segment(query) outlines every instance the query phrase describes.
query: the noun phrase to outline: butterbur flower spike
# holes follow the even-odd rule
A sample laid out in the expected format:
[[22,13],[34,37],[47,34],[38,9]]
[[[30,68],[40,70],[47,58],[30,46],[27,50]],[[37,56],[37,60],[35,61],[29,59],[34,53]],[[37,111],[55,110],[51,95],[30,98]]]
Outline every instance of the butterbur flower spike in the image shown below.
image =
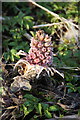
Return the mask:
[[[51,40],[51,36],[50,38],[49,36],[45,34],[43,30],[39,30],[38,32],[37,30],[35,37],[32,37],[31,41],[30,46],[31,47],[28,54],[21,50],[16,54],[26,56],[24,57],[18,61],[15,65],[15,67],[21,66],[21,70],[18,71],[21,71],[22,74],[23,72],[22,76],[27,77],[27,75],[29,75],[31,71],[31,74],[35,74],[34,73],[36,74],[31,76],[36,76],[34,77],[38,78],[42,71],[45,70],[47,72],[48,76],[52,75],[53,76],[55,72],[59,74],[61,77],[65,77],[64,76],[52,67],[51,67],[53,64],[53,49]],[[20,67],[19,68],[20,70]]]

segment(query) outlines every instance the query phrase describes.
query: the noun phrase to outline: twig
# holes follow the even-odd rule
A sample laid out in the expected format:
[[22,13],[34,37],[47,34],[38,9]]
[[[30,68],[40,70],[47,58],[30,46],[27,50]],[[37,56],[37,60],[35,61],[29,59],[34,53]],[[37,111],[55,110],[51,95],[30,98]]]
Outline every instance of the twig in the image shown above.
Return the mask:
[[5,108],[9,110],[10,109],[14,109],[19,107],[17,106],[12,106]]
[[[75,115],[68,115],[61,118],[56,116],[54,117],[58,120],[80,120],[80,115],[79,117],[76,113]],[[54,120],[53,118],[52,120]]]
[[60,16],[55,13],[42,6],[31,0],[29,0],[31,3],[44,10],[54,16],[59,19],[62,19],[59,17]]
[[48,119],[44,119],[47,120],[80,120],[80,116],[76,115],[78,114],[64,116],[62,117],[57,117],[54,113],[54,118]]
[[62,21],[65,23],[72,25],[79,29],[78,27],[79,26],[66,19],[62,17],[61,17],[55,13],[42,6],[31,0],[28,1],[40,8],[49,13],[53,16]]
[[30,41],[32,37],[30,34],[26,33],[23,35]]
[[33,28],[37,28],[50,26],[56,25],[60,25],[62,22],[58,23],[53,23],[49,24],[37,25],[33,26]]
[[79,26],[66,19],[62,17],[62,21],[68,24],[70,24],[74,26],[78,29],[80,30],[80,28],[78,27]]
[[10,64],[6,64],[2,63],[0,66],[3,65],[10,65],[14,66],[16,64],[14,63]]
[[58,67],[58,69],[65,70],[71,70],[76,71],[80,71],[80,68],[78,67]]

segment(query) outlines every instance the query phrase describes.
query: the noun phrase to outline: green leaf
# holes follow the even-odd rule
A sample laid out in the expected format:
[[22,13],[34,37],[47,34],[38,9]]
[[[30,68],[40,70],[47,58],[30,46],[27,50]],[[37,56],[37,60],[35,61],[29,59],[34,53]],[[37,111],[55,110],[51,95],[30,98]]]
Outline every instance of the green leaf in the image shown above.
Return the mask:
[[68,94],[69,93],[73,92],[73,89],[69,88],[68,90]]
[[29,20],[31,20],[32,19],[33,21],[33,17],[29,16],[25,16],[24,19]]
[[40,115],[42,115],[42,107],[41,103],[38,103],[37,110]]
[[17,17],[20,18],[22,18],[25,14],[21,11],[20,11]]
[[0,93],[1,95],[3,91],[3,87],[0,87]]
[[49,111],[57,111],[59,109],[55,106],[50,106],[49,109]]
[[35,106],[31,105],[28,107],[28,112],[31,113],[29,112],[33,111],[34,107]]
[[27,101],[23,104],[26,106],[30,106],[31,104],[31,102],[29,101]]
[[70,83],[69,84],[68,82],[66,87],[74,87],[74,85]]
[[29,114],[29,112],[27,108],[27,106],[26,108],[23,104],[23,108],[24,114],[25,116]]
[[10,42],[9,45],[12,46],[16,46],[16,42]]
[[26,29],[28,29],[29,31],[30,26],[29,28],[29,24],[26,24]]
[[78,116],[80,116],[80,108],[78,111]]
[[11,53],[7,52],[4,52],[3,55],[5,60],[8,61],[10,59],[10,55],[9,54]]
[[14,49],[11,49],[11,54],[14,55],[18,52]]
[[38,120],[37,117],[38,119],[38,115],[35,115],[33,116],[34,120]]
[[80,87],[75,88],[77,89],[80,94]]
[[52,118],[52,117],[51,113],[47,110],[45,110],[45,113],[44,113],[47,118]]
[[43,106],[44,111],[48,109],[49,105],[47,104],[42,103],[42,108]]
[[10,58],[11,60],[12,61],[14,62],[14,56],[12,54]]
[[34,104],[39,102],[39,99],[30,94],[27,94],[23,97],[26,98],[28,100],[32,101],[33,105]]
[[4,80],[3,79],[0,75],[0,80]]
[[31,35],[34,36],[35,36],[34,32],[32,31],[30,31]]

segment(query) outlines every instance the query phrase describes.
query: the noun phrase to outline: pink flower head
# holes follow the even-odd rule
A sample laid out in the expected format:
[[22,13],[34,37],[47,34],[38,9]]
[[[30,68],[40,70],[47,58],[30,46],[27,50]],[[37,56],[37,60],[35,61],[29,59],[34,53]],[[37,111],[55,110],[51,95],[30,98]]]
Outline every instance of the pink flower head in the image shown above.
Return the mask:
[[31,48],[33,45],[32,41],[30,44]]
[[39,57],[41,53],[38,49],[36,52],[37,57],[38,56]]
[[45,59],[43,62],[44,65],[52,65],[52,61],[50,60]]
[[42,55],[41,53],[39,57],[42,61],[44,58],[43,53]]
[[49,61],[48,64],[51,65],[52,65],[52,61]]
[[37,64],[41,66],[42,66],[42,65],[41,61],[40,63]]
[[30,53],[28,54],[32,53],[32,49],[31,47],[28,53]]
[[47,60],[45,59],[41,62],[43,62],[43,64],[47,64]]
[[44,37],[47,39],[49,38],[48,34]]
[[35,45],[37,45],[38,41],[36,40],[32,37],[30,45],[31,47]]
[[37,48],[36,47],[32,47],[32,51],[35,52],[37,52]]
[[34,59],[36,58],[36,55],[34,53],[30,53],[29,58]]
[[32,58],[32,57],[29,53],[28,58],[30,61]]
[[52,50],[51,46],[50,48],[49,46],[47,49],[47,52],[51,52]]
[[52,55],[53,57],[52,52],[52,46],[51,37],[50,37],[43,32],[45,31],[39,30],[40,31],[36,32],[36,36],[31,39],[31,44],[30,45],[31,47],[29,51],[29,54],[27,60],[28,58],[29,63],[34,65],[37,64],[43,66],[47,66],[51,64],[52,64],[52,59],[53,61]]
[[45,52],[45,57],[48,57],[49,55],[49,53],[47,52]]
[[39,41],[35,40],[33,41],[33,45],[37,46],[38,42]]
[[42,49],[42,52],[46,52],[46,48],[44,46]]
[[41,42],[39,42],[37,46],[39,48],[41,48],[43,46]]
[[41,59],[38,58],[34,59],[34,63],[36,63],[36,64],[40,62],[40,60]]
[[32,36],[30,45],[32,48],[33,44],[34,39],[35,40]]
[[33,60],[28,61],[31,63],[29,64],[33,64]]
[[42,35],[44,34],[40,35],[40,40],[43,41],[44,39],[44,35]]
[[31,41],[34,41],[35,40],[33,36],[31,39]]
[[45,59],[47,60],[51,60],[52,58],[53,57],[49,56]]
[[51,46],[51,42],[46,42],[45,45],[45,47]]

